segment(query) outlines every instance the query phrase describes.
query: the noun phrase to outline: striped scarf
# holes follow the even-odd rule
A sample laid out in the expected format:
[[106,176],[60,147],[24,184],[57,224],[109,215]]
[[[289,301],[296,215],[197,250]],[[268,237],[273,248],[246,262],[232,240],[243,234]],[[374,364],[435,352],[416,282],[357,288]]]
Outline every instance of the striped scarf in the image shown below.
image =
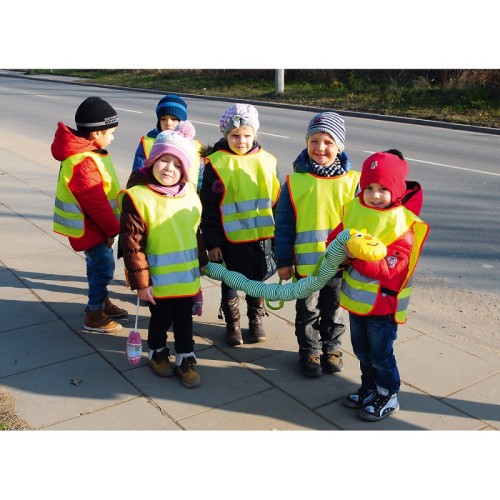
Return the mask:
[[307,163],[312,172],[316,175],[324,177],[333,177],[345,174],[347,172],[341,164],[339,157],[337,156],[335,160],[332,165],[324,167],[319,165],[313,160],[308,156]]

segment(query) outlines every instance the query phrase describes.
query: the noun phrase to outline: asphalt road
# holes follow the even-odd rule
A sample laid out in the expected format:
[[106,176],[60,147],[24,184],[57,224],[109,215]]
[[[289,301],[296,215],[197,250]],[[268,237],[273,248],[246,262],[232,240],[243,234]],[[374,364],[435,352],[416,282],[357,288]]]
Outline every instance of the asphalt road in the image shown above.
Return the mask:
[[[424,190],[424,204],[421,217],[430,224],[431,230],[417,272],[441,279],[449,286],[500,295],[500,201],[500,135],[392,121],[383,121],[362,117],[346,116],[346,150],[356,168],[360,168],[362,162],[371,152],[393,148],[400,149],[408,160],[411,171],[409,178],[421,182]],[[11,140],[0,146],[14,162],[16,154],[33,156],[34,175],[43,172],[44,166],[53,169],[56,165],[50,154],[50,147],[58,120],[74,127],[74,113],[80,102],[88,96],[97,95],[109,101],[118,112],[121,121],[110,150],[121,181],[125,183],[129,174],[134,153],[141,135],[156,125],[155,106],[162,94],[147,93],[130,90],[112,89],[0,76],[0,131]],[[277,157],[282,179],[291,171],[292,162],[305,144],[305,129],[315,111],[280,108],[256,104],[260,119],[259,142]],[[204,144],[213,143],[219,139],[218,119],[231,102],[205,98],[187,97],[189,119],[195,124],[198,139]]]

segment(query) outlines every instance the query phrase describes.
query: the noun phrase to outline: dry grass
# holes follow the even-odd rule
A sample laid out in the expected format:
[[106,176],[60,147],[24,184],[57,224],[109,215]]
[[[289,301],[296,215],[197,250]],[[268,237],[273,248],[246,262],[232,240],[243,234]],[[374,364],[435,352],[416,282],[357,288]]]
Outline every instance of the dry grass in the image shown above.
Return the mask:
[[12,395],[6,391],[4,387],[0,385],[0,430],[34,430],[31,426],[16,415],[15,410],[15,401]]

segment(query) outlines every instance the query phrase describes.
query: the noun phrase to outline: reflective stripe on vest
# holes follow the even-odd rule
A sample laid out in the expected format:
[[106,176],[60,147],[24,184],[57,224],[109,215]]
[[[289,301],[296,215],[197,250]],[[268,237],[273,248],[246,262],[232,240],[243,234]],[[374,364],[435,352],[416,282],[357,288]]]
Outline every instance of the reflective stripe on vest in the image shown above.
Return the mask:
[[280,187],[276,172],[277,158],[261,149],[256,153],[245,155],[236,155],[223,151],[218,151],[207,157],[225,188],[220,207],[223,228],[227,239],[234,243],[250,242],[274,237],[274,218],[272,210],[278,198]]
[[86,152],[73,155],[61,162],[54,204],[53,228],[54,232],[70,237],[79,238],[83,236],[85,231],[85,217],[81,208],[76,198],[69,188],[70,182],[73,176],[73,167],[88,157],[92,158],[98,169],[103,180],[103,188],[111,208],[116,217],[119,219],[119,212],[116,200],[116,196],[120,188],[118,179],[111,159],[109,155],[104,156],[93,152]]
[[343,175],[335,177],[322,177],[309,173],[293,173],[286,178],[291,202],[295,213],[296,225],[296,234],[294,245],[295,264],[297,273],[300,277],[305,277],[313,272],[319,259],[325,254],[328,234],[337,227],[341,220],[343,205],[354,198],[359,183],[360,173],[356,171],[350,171]]
[[[428,233],[429,228],[427,224],[411,212],[402,206],[387,210],[376,210],[366,207],[360,203],[359,198],[355,199],[344,207],[344,228],[356,228],[361,227],[381,240],[388,246],[410,229],[414,231],[414,242],[411,253],[407,274],[399,290],[395,290],[396,308],[394,312],[394,318],[397,323],[405,323],[407,318],[407,310],[412,289],[412,278],[424,243]],[[341,289],[340,305],[351,312],[361,315],[368,315],[373,309],[378,295],[382,294],[380,281],[369,278],[361,274],[350,265],[343,273]]]
[[185,195],[173,197],[165,196],[151,190],[147,187],[140,185],[121,191],[118,197],[121,206],[124,192],[128,194],[132,200],[138,212],[147,225],[148,231],[145,251],[149,266],[153,289],[153,296],[157,298],[165,298],[191,296],[196,295],[200,289],[200,275],[196,231],[199,225],[201,214],[201,203],[193,186],[187,183]]

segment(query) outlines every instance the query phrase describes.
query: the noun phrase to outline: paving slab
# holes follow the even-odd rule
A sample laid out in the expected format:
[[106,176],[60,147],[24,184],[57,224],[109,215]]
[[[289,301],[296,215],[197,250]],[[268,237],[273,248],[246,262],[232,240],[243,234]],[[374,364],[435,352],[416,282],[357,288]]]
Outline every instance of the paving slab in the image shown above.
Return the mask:
[[179,426],[163,414],[159,408],[152,402],[143,397],[139,397],[126,401],[118,403],[106,408],[97,410],[91,413],[85,414],[69,420],[46,427],[41,430],[50,431],[105,431],[124,432],[123,439],[131,441],[134,439],[130,434],[123,431],[172,431],[179,430]]
[[[16,414],[37,429],[51,425],[89,413],[112,406],[119,402],[126,401],[139,396],[139,391],[115,370],[98,354],[92,353],[75,358],[47,365],[37,369],[1,378],[1,382],[14,396],[16,403]],[[77,386],[71,382],[76,380]]]

